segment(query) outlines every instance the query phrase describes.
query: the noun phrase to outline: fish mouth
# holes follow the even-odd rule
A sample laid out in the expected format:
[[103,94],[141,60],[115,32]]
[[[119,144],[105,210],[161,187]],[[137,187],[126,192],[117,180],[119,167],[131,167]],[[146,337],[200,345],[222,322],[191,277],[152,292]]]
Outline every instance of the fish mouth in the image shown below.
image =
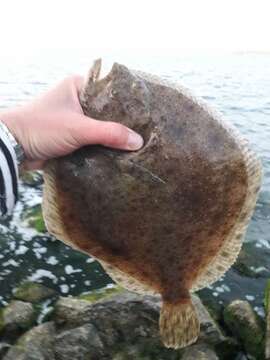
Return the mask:
[[111,72],[112,74],[112,68],[106,75],[101,78],[102,60],[103,59],[99,58],[95,60],[94,60],[92,65],[84,82],[84,88],[86,88],[88,84],[95,84],[99,88],[104,85],[105,85],[110,81],[112,77]]
[[100,58],[95,60],[94,61],[92,67],[90,68],[88,76],[88,80],[92,80],[90,81],[95,82],[98,81],[100,79],[100,75],[102,66],[102,59]]
[[82,102],[85,102],[85,95],[94,97],[106,87],[113,79],[117,77],[119,72],[125,67],[115,62],[112,66],[110,70],[101,77],[102,63],[102,59],[98,57],[93,63],[84,82],[84,85],[81,92],[81,98]]
[[114,62],[110,70],[105,74],[101,77],[102,64],[102,60],[103,59],[99,58],[95,60],[94,59],[93,64],[89,71],[86,83],[90,81],[90,82],[95,83],[107,83],[112,79],[114,72],[121,67],[123,67],[124,66]]
[[113,78],[114,70],[116,63],[114,63],[112,67],[108,73],[104,76],[101,79],[102,61],[102,60],[103,59],[99,58],[95,60],[94,61],[88,73],[88,74],[84,80],[84,83],[81,91],[80,92],[80,101],[82,106],[84,107],[84,103],[87,109],[87,102],[89,98],[92,98],[96,96],[110,83]]

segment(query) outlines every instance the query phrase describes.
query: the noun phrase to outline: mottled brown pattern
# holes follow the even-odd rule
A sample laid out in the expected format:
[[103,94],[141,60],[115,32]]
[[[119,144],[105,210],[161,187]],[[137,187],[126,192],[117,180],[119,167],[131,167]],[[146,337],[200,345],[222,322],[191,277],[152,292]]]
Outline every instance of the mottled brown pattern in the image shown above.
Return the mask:
[[161,293],[166,301],[176,303],[189,297],[188,291],[200,271],[205,268],[219,251],[230,230],[235,223],[242,207],[247,193],[247,177],[245,163],[236,138],[229,134],[219,122],[191,98],[165,84],[151,81],[141,73],[130,71],[123,66],[115,64],[109,75],[104,79],[95,83],[90,81],[82,99],[83,108],[86,114],[105,121],[116,120],[136,130],[144,136],[145,144],[143,149],[133,153],[112,150],[97,146],[82,149],[69,156],[57,160],[57,169],[56,173],[58,202],[66,232],[76,247],[109,263],[149,285]]

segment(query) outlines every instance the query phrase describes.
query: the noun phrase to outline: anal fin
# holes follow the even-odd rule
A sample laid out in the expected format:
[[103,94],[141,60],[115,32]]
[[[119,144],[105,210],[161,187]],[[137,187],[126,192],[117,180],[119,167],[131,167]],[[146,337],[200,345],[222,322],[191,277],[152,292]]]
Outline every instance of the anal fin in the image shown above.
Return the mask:
[[126,289],[133,292],[144,295],[154,295],[158,293],[153,289],[152,288],[133,277],[121,271],[115,267],[105,262],[98,259],[98,260],[104,269],[107,273],[112,279],[114,281],[121,286]]

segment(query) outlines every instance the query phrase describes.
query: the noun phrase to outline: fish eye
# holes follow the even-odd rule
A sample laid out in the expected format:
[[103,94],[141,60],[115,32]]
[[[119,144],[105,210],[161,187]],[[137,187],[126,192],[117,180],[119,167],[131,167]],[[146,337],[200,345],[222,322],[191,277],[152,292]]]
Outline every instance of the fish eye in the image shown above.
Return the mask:
[[109,93],[109,97],[112,98],[116,97],[118,93],[118,91],[114,89],[110,89]]

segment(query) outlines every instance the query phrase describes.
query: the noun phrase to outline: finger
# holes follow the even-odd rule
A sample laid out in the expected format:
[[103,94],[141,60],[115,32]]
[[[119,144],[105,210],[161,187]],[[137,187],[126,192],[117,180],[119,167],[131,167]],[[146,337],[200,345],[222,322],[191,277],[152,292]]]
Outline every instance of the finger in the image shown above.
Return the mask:
[[36,170],[40,170],[44,167],[45,161],[40,160],[36,161],[28,161],[26,160],[23,164],[22,166],[23,170],[29,171]]
[[72,78],[72,80],[74,84],[78,94],[79,94],[79,93],[82,89],[85,82],[85,78],[83,76],[79,75],[73,75]]
[[89,144],[99,144],[110,147],[115,148],[127,150],[136,150],[140,149],[143,145],[143,138],[137,133],[123,125],[118,123],[106,121],[101,121],[82,116],[82,120],[77,122],[78,126],[76,133],[77,137],[77,140],[81,146]]

